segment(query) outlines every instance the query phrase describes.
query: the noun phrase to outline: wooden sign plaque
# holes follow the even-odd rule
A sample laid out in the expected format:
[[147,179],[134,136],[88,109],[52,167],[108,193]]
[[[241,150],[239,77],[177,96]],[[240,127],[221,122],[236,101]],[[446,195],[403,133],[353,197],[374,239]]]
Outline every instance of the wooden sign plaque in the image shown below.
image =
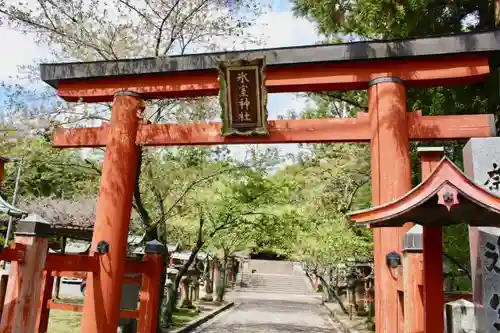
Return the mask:
[[222,128],[222,135],[227,136],[251,136],[255,135],[264,136],[270,135],[267,128],[267,93],[264,82],[265,78],[264,70],[265,68],[265,58],[251,60],[240,60],[219,63],[220,104],[222,111],[221,117],[223,125]]

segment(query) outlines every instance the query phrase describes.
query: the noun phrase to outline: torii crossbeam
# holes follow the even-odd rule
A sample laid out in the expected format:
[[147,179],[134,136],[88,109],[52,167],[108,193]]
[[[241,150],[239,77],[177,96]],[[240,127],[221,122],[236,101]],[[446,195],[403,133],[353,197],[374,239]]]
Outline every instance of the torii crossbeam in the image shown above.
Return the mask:
[[[492,115],[423,117],[419,112],[407,112],[406,91],[407,87],[429,87],[480,82],[488,77],[500,47],[500,31],[393,41],[382,41],[204,54],[157,58],[62,64],[41,64],[41,78],[56,89],[59,96],[68,101],[99,102],[113,102],[111,121],[104,127],[87,129],[56,129],[54,136],[54,145],[61,148],[106,146],[93,246],[103,239],[110,244],[110,252],[104,257],[98,273],[91,273],[85,300],[82,333],[107,333],[116,330],[118,320],[123,264],[137,163],[138,145],[163,146],[251,143],[344,142],[369,142],[371,146],[372,204],[379,205],[399,197],[411,189],[409,140],[449,140],[492,136],[495,132]],[[286,120],[269,122],[270,137],[222,137],[219,124],[143,124],[138,118],[145,99],[216,95],[219,90],[216,62],[221,60],[262,58],[266,58],[265,85],[268,92],[312,92],[336,90],[368,89],[369,112],[360,114],[356,119]],[[400,250],[403,228],[381,228],[374,231],[376,332],[392,333],[401,332],[403,314],[396,283],[384,263],[386,253]]]
[[[247,144],[265,143],[269,144],[290,143],[366,142],[370,142],[371,131],[368,113],[359,113],[356,119],[313,119],[281,120],[269,121],[270,137],[233,137],[221,136],[221,127],[220,123],[184,124],[141,124],[138,129],[136,139],[136,144],[150,146],[216,145],[221,144]],[[494,135],[494,120],[492,115],[444,116],[422,116],[421,112],[406,113],[407,130],[410,140],[418,141],[467,139],[471,137],[488,137]],[[63,148],[92,147],[106,147],[109,124],[95,128],[57,128],[54,133],[53,140],[54,147]]]

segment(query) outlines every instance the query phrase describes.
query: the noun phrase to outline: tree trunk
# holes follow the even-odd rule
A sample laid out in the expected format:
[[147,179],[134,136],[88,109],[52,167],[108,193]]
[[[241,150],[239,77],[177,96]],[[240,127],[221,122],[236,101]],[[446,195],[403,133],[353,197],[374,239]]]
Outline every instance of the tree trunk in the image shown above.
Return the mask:
[[347,310],[339,296],[333,287],[328,284],[322,276],[317,274],[317,275],[320,280],[323,287],[327,289],[330,295],[329,296],[329,297],[333,297],[338,303],[344,313],[348,315],[349,313],[349,311]]
[[212,267],[213,263],[212,262],[208,260],[208,255],[207,257],[207,261],[205,271],[205,294],[202,300],[207,301],[213,301],[213,295],[212,297],[213,289],[213,284]]
[[312,277],[310,273],[306,270],[305,273],[310,282],[312,288],[314,288],[314,282]]
[[191,308],[193,307],[192,300],[191,296],[192,296],[191,290],[192,288],[192,282],[188,277],[184,277],[181,283],[181,302],[180,307],[183,308]]
[[179,270],[179,271],[174,280],[172,293],[171,297],[168,297],[166,309],[165,314],[165,320],[168,326],[172,323],[172,316],[177,304],[178,296],[178,290],[182,279],[195,259],[198,253],[204,244],[201,240],[201,232],[199,238],[196,244],[192,249],[190,257],[188,259]]
[[214,298],[215,302],[221,302],[223,301],[224,293],[224,270],[222,266],[220,261],[218,259],[214,259],[215,270],[214,271],[213,283],[215,296]]

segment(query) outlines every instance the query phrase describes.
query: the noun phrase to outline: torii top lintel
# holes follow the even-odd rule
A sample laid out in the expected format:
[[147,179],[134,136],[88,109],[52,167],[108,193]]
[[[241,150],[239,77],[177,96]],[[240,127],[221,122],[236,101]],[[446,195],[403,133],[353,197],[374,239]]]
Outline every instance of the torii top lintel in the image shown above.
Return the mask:
[[445,156],[431,174],[419,185],[402,197],[386,204],[369,209],[350,213],[350,217],[355,223],[368,225],[372,227],[399,227],[408,222],[412,222],[426,226],[441,226],[453,224],[464,223],[475,226],[500,226],[500,198],[488,192],[471,180],[452,162]]
[[300,92],[366,89],[370,81],[380,77],[392,76],[400,78],[410,87],[436,86],[471,83],[485,78],[494,62],[495,54],[500,51],[500,29],[486,32],[390,41],[377,41],[269,49],[220,53],[197,54],[152,58],[73,63],[41,64],[40,68],[42,80],[57,89],[60,97],[68,101],[103,102],[111,101],[115,92],[122,89],[132,90],[142,94],[146,99],[217,95],[219,89],[216,65],[217,61],[243,58],[248,59],[266,57],[266,85],[268,92]]

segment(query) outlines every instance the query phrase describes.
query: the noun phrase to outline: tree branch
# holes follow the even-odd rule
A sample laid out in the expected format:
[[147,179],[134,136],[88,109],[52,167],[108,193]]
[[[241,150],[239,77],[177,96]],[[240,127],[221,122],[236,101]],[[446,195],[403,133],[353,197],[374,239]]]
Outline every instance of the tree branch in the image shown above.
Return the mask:
[[[148,212],[143,203],[140,188],[140,178],[142,166],[143,162],[144,152],[142,147],[140,147],[138,157],[137,166],[136,177],[134,185],[134,191],[133,193],[135,208],[141,219],[141,220],[146,228],[151,225],[151,218]],[[147,234],[151,233],[152,228],[147,228]]]
[[176,33],[174,35],[172,32],[172,35],[170,39],[170,42],[165,49],[163,53],[165,55],[167,54],[173,44],[175,40],[177,40],[179,34],[183,31],[184,27],[195,14],[203,9],[203,7],[209,3],[209,0],[204,0],[194,9],[182,20],[178,29]]
[[77,45],[85,46],[95,51],[105,60],[109,60],[109,58],[103,54],[101,49],[97,48],[96,46],[74,38],[67,34],[61,31],[33,21],[25,17],[16,16],[6,10],[0,9],[0,14],[3,14],[9,18],[13,20],[21,22],[30,26],[44,30],[46,32],[52,33],[58,36],[65,38],[69,41]]
[[358,183],[352,191],[347,202],[346,208],[346,212],[350,211],[352,206],[354,202],[354,199],[356,195],[360,188],[361,188],[370,181],[369,179],[359,183]]
[[472,276],[470,270],[469,272],[468,268],[463,265],[454,258],[445,252],[443,252],[443,256],[449,260],[454,264],[464,271],[470,280],[472,280]]
[[135,7],[131,5],[128,1],[123,0],[119,0],[119,2],[123,4],[128,8],[137,14],[154,27],[158,29],[160,29],[160,27],[153,22],[143,13]]
[[193,188],[199,184],[208,180],[216,177],[224,173],[233,171],[242,168],[246,168],[246,166],[239,166],[223,169],[211,174],[197,179],[190,183],[182,192],[179,196],[174,202],[160,219],[156,223],[152,224],[152,227],[155,227],[161,223],[165,222],[169,218],[171,213],[184,198]]
[[[155,54],[158,58],[160,51],[160,46],[163,32],[164,26],[171,15],[173,11],[178,5],[180,2],[180,0],[176,0],[175,4],[172,6],[164,17],[159,27],[158,28],[158,35],[156,39]],[[164,53],[165,54],[167,53],[173,42],[172,39],[175,37],[171,36],[171,41],[169,45]],[[173,23],[173,27],[175,26]]]
[[349,314],[348,310],[347,310],[342,301],[337,293],[328,283],[323,277],[321,274],[320,275],[316,269],[315,275],[318,276],[318,277],[323,285],[334,298],[337,302],[341,308],[341,309],[345,314]]
[[349,99],[345,97],[340,96],[340,94],[329,93],[326,95],[330,98],[338,100],[346,103],[358,108],[368,111],[368,106],[362,104],[356,101]]

